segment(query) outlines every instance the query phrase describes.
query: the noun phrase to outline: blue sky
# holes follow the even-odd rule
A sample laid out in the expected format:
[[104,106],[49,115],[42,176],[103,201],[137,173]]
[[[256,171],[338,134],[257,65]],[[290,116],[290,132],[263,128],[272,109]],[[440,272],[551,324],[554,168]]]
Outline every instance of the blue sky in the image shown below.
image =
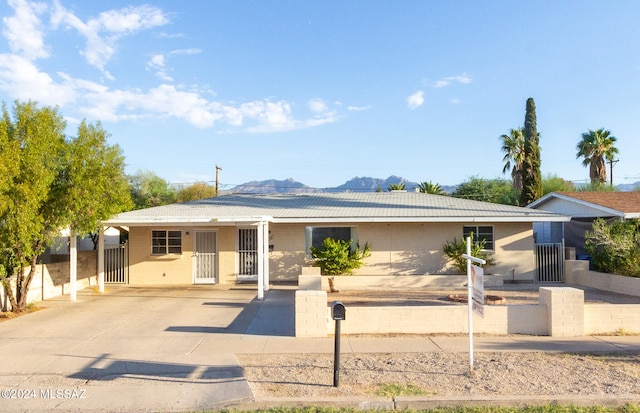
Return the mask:
[[79,120],[100,121],[111,135],[110,142],[123,148],[128,173],[149,169],[172,183],[215,180],[215,164],[221,166],[220,185],[224,188],[254,180],[291,178],[313,187],[337,186],[356,176],[384,178],[394,174],[416,182],[431,181],[446,185],[458,184],[473,176],[492,178],[503,176],[499,136],[523,124],[526,98],[535,98],[543,173],[579,182],[587,181],[588,171],[576,157],[576,145],[585,131],[604,127],[617,137],[620,154],[613,175],[615,184],[640,182],[640,1],[381,1],[205,0],[130,2],[111,0],[107,2],[1,0],[0,99],[10,104],[17,99],[58,106],[68,121],[68,134],[73,135]]

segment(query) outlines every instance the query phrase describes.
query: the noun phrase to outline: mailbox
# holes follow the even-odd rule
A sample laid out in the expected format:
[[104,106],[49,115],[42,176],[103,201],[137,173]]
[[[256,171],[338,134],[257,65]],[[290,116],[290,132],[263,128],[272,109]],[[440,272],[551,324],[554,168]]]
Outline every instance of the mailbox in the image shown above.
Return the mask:
[[332,319],[335,320],[346,320],[346,311],[345,307],[341,302],[337,301],[336,301],[332,303]]

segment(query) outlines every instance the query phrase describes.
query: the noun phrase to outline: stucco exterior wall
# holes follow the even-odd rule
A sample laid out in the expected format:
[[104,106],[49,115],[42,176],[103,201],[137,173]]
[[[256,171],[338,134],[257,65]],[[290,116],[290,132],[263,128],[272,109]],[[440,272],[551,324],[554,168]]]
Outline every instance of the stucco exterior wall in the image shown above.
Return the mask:
[[[394,224],[380,223],[350,224],[346,223],[340,225],[357,227],[361,248],[367,241],[372,245],[371,256],[364,260],[364,265],[354,273],[358,275],[405,275],[428,274],[453,274],[457,271],[449,265],[442,252],[442,247],[445,242],[462,237],[462,227],[470,223],[404,223]],[[514,276],[516,280],[533,280],[535,272],[533,231],[530,223],[497,223],[481,225],[494,225],[495,246],[494,255],[497,261],[496,265],[488,269],[487,273],[501,274],[507,278]],[[270,228],[273,251],[270,255],[271,278],[280,280],[285,279],[296,280],[302,266],[312,263],[305,255],[305,224],[272,224]]]
[[[213,227],[130,227],[130,284],[137,285],[172,284],[189,284],[193,282],[192,270],[195,233],[200,230],[216,231],[217,235],[218,261],[218,283],[235,283],[237,271],[237,228],[233,226]],[[442,252],[442,245],[446,242],[462,236],[462,227],[470,223],[361,223],[355,224],[341,223],[340,226],[356,226],[361,247],[368,241],[372,246],[371,256],[364,260],[364,265],[355,272],[360,275],[400,275],[453,274],[457,272],[449,265]],[[498,265],[489,268],[487,273],[500,274],[508,278],[534,280],[534,252],[533,233],[530,223],[487,223],[494,226],[495,249],[494,254]],[[306,256],[305,231],[307,224],[273,224],[269,224],[269,255],[270,279],[274,281],[296,281],[303,266],[312,264],[310,258]],[[182,230],[182,254],[168,255],[151,255],[151,234],[153,229]]]

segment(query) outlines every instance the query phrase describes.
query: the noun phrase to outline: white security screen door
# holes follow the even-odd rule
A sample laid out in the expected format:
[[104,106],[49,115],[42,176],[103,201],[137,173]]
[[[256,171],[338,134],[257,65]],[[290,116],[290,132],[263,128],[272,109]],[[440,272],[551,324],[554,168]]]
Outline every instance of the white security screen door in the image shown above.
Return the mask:
[[257,228],[238,228],[238,280],[253,280],[257,279],[258,273],[258,243]]
[[215,284],[217,279],[217,233],[213,231],[197,231],[195,234],[195,245],[193,259],[193,280],[194,284]]

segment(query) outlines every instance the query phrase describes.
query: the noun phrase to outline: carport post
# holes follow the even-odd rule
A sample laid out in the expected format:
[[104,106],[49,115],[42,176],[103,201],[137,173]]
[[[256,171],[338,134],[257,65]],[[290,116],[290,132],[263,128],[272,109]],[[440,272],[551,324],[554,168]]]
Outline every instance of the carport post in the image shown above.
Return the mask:
[[261,220],[257,226],[258,249],[257,252],[258,258],[257,262],[258,282],[258,292],[257,296],[258,300],[264,300],[264,258],[263,260],[264,253],[264,230],[263,225]]
[[269,222],[265,220],[263,223],[264,228],[263,229],[263,240],[262,244],[263,256],[263,269],[264,283],[263,285],[264,291],[269,291]]
[[105,245],[104,240],[104,227],[101,225],[99,229],[98,248],[98,289],[99,293],[104,293],[104,249]]

